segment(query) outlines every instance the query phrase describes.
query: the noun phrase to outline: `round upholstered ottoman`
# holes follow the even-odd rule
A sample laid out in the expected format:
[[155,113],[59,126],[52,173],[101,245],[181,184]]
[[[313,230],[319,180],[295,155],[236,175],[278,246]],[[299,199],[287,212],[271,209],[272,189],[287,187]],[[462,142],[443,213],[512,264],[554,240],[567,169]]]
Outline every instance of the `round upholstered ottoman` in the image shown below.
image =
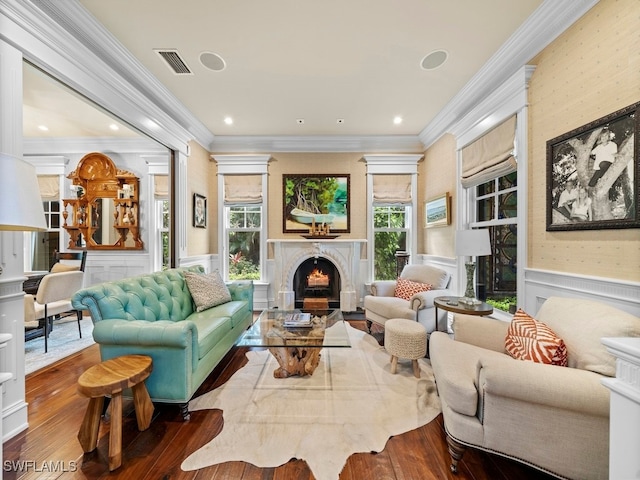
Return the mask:
[[420,378],[420,371],[417,359],[425,357],[427,346],[427,332],[424,326],[416,321],[396,318],[387,320],[384,325],[385,332],[384,341],[385,348],[391,356],[391,373],[396,373],[397,368],[398,358],[411,359],[413,367],[414,376]]

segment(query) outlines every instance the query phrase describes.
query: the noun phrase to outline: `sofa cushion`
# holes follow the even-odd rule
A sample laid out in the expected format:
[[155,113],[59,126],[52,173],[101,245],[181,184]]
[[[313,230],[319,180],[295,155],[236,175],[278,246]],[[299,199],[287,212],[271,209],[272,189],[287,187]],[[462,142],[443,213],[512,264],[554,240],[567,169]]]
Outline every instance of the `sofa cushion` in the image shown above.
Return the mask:
[[208,274],[198,274],[191,272],[184,272],[185,280],[195,304],[197,312],[201,312],[212,307],[231,301],[231,295],[226,285],[217,270]]
[[249,314],[249,310],[247,302],[243,301],[231,301],[226,303],[216,306],[209,310],[213,316],[220,316],[230,318],[232,328],[234,328],[243,322]]
[[533,361],[539,363],[549,364],[563,366],[567,366],[567,351],[564,342],[545,324],[536,320],[521,309],[518,309],[512,320],[505,339],[505,349],[514,359]]
[[394,292],[394,296],[400,298],[407,300],[410,300],[413,295],[420,292],[428,291],[432,289],[432,285],[425,283],[415,282],[410,280],[399,277],[397,280],[396,285]]
[[609,353],[600,340],[604,337],[640,337],[640,318],[609,305],[597,301],[574,298],[550,297],[543,304],[535,316],[555,331],[565,342],[568,353],[568,366],[591,371],[611,377],[615,376],[615,357]]
[[201,359],[233,329],[229,317],[217,316],[213,316],[209,314],[209,310],[201,312],[196,312],[189,316],[188,320],[192,322],[196,325],[198,333],[198,359]]

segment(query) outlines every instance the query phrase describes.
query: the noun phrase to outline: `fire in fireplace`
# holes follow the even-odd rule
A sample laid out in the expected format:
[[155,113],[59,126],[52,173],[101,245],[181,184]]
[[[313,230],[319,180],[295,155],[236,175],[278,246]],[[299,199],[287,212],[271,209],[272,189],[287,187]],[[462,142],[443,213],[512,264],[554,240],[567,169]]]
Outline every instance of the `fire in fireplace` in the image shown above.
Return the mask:
[[307,287],[329,287],[329,275],[325,274],[319,268],[314,268],[311,273],[307,277]]
[[294,275],[293,284],[295,295],[295,300],[296,308],[301,308],[305,298],[326,298],[331,308],[339,308],[340,276],[339,271],[331,261],[322,257],[315,257],[306,260],[300,264]]

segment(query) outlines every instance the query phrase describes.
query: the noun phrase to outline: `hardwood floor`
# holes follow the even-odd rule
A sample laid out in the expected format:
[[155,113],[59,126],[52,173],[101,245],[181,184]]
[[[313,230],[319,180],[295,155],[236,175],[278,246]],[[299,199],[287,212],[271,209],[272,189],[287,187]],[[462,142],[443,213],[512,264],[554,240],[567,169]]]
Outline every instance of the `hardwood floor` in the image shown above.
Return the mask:
[[[171,480],[175,479],[282,480],[310,480],[314,478],[304,461],[292,460],[277,468],[260,468],[241,462],[230,462],[195,471],[184,472],[179,468],[183,459],[216,436],[223,429],[223,416],[220,410],[193,411],[190,422],[183,422],[177,405],[157,405],[150,428],[143,432],[138,432],[132,402],[124,402],[123,439],[123,466],[113,472],[108,472],[108,422],[101,422],[98,447],[94,452],[84,455],[76,437],[88,402],[76,392],[76,380],[86,368],[100,361],[98,347],[94,345],[28,376],[26,380],[26,397],[29,404],[29,428],[4,444],[4,479],[102,479]],[[340,480],[434,480],[439,479],[478,480],[548,480],[552,477],[504,458],[470,449],[465,453],[457,475],[451,474],[441,415],[427,425],[390,439],[382,453],[354,454],[349,458],[340,476]],[[245,349],[234,348],[223,362],[224,366],[213,372],[195,395],[199,395],[220,385],[246,363]],[[364,321],[350,321],[354,327],[365,330]]]

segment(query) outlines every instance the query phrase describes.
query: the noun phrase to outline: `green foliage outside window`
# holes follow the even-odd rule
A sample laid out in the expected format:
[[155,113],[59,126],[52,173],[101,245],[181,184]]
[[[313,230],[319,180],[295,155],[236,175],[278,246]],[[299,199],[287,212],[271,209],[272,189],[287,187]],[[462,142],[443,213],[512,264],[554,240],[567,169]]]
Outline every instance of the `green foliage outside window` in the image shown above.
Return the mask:
[[229,264],[228,275],[230,280],[260,280],[260,242],[261,206],[231,206],[228,213],[229,223]]
[[374,209],[374,278],[377,280],[394,280],[396,277],[396,259],[395,254],[397,250],[407,250],[407,231],[406,227],[407,215],[406,207],[402,206],[376,206]]

